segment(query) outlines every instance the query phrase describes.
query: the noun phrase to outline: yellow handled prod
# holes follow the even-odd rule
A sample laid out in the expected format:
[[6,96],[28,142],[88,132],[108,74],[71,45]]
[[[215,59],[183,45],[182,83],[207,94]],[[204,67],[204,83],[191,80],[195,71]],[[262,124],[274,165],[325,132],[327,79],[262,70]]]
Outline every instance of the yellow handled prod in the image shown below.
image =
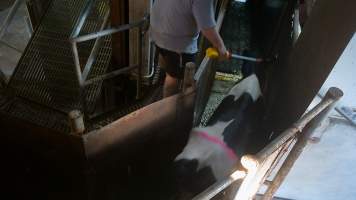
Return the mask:
[[220,58],[219,57],[219,53],[217,49],[213,48],[209,47],[211,48],[209,48],[206,50],[206,54],[209,58],[214,59]]
[[[232,59],[236,59],[249,61],[254,62],[261,63],[259,62],[264,62],[264,59],[262,58],[257,58],[245,56],[240,55],[236,54],[233,54],[227,51],[226,53],[227,54],[223,56],[223,59],[227,59],[225,60]],[[220,56],[218,50],[215,48],[214,48],[211,47],[206,50],[206,56],[207,56],[212,59],[218,59]]]

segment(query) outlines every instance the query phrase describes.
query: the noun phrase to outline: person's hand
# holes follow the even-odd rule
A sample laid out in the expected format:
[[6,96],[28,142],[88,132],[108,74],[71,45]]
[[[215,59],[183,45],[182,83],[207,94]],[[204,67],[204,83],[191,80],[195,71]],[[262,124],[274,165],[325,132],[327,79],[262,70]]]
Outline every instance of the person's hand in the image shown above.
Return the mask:
[[210,58],[212,59],[227,60],[231,58],[231,53],[226,50],[226,48],[222,48],[219,50],[215,48],[208,48],[206,51],[206,55]]
[[223,61],[225,60],[229,60],[231,57],[231,53],[228,51],[227,50],[225,46],[223,47],[219,49],[218,48],[219,56],[219,60]]

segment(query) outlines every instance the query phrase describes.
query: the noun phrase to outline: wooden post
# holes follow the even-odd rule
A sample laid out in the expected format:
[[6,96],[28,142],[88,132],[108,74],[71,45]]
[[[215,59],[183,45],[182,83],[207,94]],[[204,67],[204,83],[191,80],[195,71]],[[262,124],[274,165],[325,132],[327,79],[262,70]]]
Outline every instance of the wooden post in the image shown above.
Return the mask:
[[[143,39],[143,46],[139,47],[139,40],[137,37],[138,33],[138,29],[132,29],[134,30],[130,30],[129,45],[130,46],[129,53],[129,59],[130,65],[134,65],[139,63],[139,59],[141,59],[142,67],[142,73],[146,74],[147,72],[146,68],[147,70],[149,55],[149,48],[150,50],[149,38],[148,34],[145,35]],[[136,22],[142,19],[145,15],[145,14],[149,13],[151,8],[152,2],[152,0],[130,0],[129,3],[129,22],[131,23]],[[144,52],[140,58],[139,53],[138,52],[143,50],[141,49],[142,47]]]
[[84,121],[83,116],[83,114],[78,110],[73,110],[68,114],[69,122],[71,129],[71,133],[75,135],[82,135],[84,133],[85,129]]
[[[113,65],[119,67],[124,67],[129,65],[129,55],[128,36],[128,32],[121,32],[112,35]],[[111,25],[114,26],[118,26],[129,23],[128,22],[128,0],[112,0],[111,3]]]

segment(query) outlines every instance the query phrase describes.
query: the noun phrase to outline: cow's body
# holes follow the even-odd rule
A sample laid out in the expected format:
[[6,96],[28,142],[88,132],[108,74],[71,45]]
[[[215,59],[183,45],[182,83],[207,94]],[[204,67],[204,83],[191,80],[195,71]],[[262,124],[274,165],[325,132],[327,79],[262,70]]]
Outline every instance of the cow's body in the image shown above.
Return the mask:
[[[251,131],[251,122],[255,116],[256,107],[260,107],[261,91],[257,77],[253,74],[234,86],[218,107],[209,121],[206,127],[197,127],[192,130],[187,144],[182,153],[175,159],[177,172],[179,177],[191,177],[183,184],[187,187],[191,187],[192,181],[204,175],[196,175],[205,170],[204,180],[196,181],[201,183],[205,183],[205,186],[199,186],[200,190],[217,180],[220,180],[226,177],[239,162],[239,157],[245,153]],[[208,174],[209,171],[211,178],[207,178]]]

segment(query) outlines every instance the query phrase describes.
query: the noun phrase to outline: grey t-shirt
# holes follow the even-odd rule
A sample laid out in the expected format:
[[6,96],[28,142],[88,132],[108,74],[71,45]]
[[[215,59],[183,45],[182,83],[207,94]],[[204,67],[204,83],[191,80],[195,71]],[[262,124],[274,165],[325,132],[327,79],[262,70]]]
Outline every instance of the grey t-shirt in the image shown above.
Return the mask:
[[199,32],[204,29],[215,27],[216,24],[214,16],[214,8],[213,4],[214,0],[155,0],[151,14],[151,26],[150,31],[152,40],[160,47],[172,51],[179,53],[195,53],[198,51],[197,44],[197,40],[199,36]]

